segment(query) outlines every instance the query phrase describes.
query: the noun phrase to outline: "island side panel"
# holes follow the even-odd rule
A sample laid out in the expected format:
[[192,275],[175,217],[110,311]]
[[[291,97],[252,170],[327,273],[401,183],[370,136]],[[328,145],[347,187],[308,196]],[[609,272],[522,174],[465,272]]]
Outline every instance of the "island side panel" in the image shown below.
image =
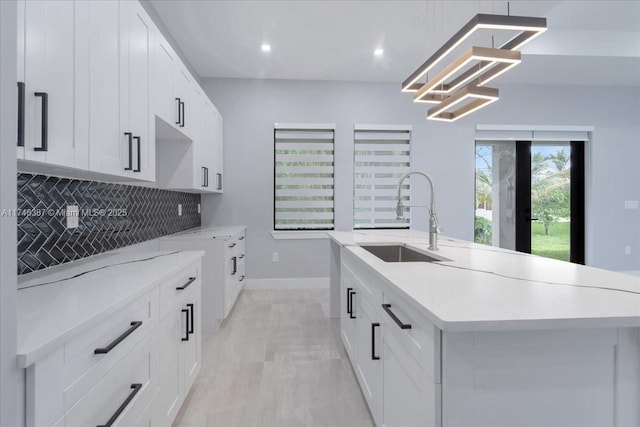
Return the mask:
[[331,253],[330,258],[330,312],[331,318],[340,318],[340,280],[341,258],[340,254],[341,250],[341,245],[336,242],[332,239],[329,239],[330,243],[330,249]]
[[638,403],[640,399],[638,388],[638,371],[640,364],[637,329],[623,331],[616,329],[576,329],[568,330],[461,333],[443,333],[443,370],[442,389],[443,427],[460,427],[472,425],[478,427],[510,427],[516,425],[520,427],[565,427],[569,426],[592,427],[614,426],[619,427],[638,426]]

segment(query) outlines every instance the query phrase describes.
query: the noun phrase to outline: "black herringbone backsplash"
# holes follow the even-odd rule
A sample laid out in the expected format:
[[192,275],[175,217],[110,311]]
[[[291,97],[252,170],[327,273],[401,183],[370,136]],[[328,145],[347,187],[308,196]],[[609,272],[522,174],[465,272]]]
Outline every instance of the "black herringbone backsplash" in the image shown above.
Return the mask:
[[[198,210],[200,195],[150,188],[20,173],[17,178],[18,188],[17,202],[18,238],[18,274],[24,274],[81,258],[130,245],[199,226],[202,220]],[[79,206],[79,228],[67,229],[65,212],[67,205]],[[182,203],[182,216],[178,216],[178,203]]]

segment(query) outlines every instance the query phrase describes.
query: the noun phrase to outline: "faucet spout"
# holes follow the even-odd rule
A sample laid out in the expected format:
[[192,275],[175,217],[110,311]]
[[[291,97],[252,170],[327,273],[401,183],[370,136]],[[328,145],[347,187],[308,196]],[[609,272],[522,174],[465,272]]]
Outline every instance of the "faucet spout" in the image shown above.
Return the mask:
[[435,192],[432,177],[424,172],[413,170],[408,172],[401,177],[397,187],[397,205],[396,209],[397,219],[404,219],[404,207],[401,200],[401,186],[405,179],[414,174],[422,176],[429,182],[430,188],[429,222],[429,249],[436,251],[438,250],[437,241],[437,236],[440,230],[436,211]]

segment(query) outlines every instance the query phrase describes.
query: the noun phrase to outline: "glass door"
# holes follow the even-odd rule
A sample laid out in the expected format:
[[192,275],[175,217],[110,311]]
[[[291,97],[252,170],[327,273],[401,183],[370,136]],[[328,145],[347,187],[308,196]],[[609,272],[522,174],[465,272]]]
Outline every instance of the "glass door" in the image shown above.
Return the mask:
[[493,142],[477,141],[476,146],[476,177],[475,242],[481,243],[571,262],[584,263],[584,141],[568,142],[505,141]]

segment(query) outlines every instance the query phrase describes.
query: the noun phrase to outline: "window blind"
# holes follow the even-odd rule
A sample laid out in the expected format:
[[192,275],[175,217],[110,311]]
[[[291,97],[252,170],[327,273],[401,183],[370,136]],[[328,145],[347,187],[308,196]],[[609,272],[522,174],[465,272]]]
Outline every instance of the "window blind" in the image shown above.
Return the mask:
[[[401,220],[396,219],[397,185],[401,177],[410,170],[411,134],[411,126],[391,126],[355,125],[354,130],[354,228],[361,229],[384,228],[409,228],[410,223],[409,210],[405,210],[405,218]],[[401,198],[405,206],[410,205],[410,179],[406,179],[403,184],[401,191]]]
[[276,125],[274,132],[274,143],[275,149],[274,230],[325,230],[334,228],[334,129],[329,125]]

